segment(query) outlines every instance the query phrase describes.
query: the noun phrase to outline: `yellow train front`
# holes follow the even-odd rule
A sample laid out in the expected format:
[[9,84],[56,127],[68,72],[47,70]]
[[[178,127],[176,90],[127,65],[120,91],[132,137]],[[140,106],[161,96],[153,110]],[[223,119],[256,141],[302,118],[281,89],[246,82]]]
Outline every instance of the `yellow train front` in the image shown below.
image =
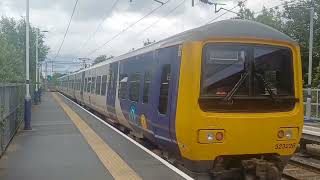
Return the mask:
[[303,120],[302,77],[300,53],[298,44],[286,35],[270,27],[250,21],[228,20],[211,24],[191,31],[188,40],[182,43],[180,73],[175,122],[176,138],[182,159],[185,166],[195,172],[211,172],[215,177],[241,179],[279,179],[284,166],[295,151],[302,132]]

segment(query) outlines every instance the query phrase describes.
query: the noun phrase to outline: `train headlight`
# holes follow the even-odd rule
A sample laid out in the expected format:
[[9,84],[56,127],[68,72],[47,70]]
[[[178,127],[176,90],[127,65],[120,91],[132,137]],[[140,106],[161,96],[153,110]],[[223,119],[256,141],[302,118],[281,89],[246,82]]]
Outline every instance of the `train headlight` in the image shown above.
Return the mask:
[[208,133],[207,136],[207,138],[209,142],[214,140],[214,135],[212,133]]
[[289,140],[292,138],[293,134],[291,130],[287,130],[286,132],[285,130],[285,137]]
[[199,130],[198,135],[198,142],[202,144],[206,144],[223,143],[225,140],[225,131],[222,129],[205,129],[203,130]]
[[279,130],[278,133],[278,138],[281,139],[284,137],[284,131],[283,130]]
[[299,138],[299,129],[297,128],[285,127],[287,128],[280,128],[277,133],[277,140],[279,141],[283,141],[294,140],[298,138]]

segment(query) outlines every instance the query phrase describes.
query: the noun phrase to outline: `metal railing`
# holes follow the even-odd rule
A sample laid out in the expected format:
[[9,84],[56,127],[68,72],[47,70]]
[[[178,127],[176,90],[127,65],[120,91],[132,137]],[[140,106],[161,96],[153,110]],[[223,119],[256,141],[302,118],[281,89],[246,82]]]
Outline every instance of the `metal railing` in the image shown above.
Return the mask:
[[[311,89],[311,119],[314,120],[320,121],[320,89]],[[306,117],[306,105],[308,92],[307,89],[305,89],[303,90],[304,104],[304,113]]]
[[23,120],[24,112],[24,98],[25,88],[24,84],[6,84],[0,83],[0,157],[8,146],[8,145],[15,134],[20,124]]

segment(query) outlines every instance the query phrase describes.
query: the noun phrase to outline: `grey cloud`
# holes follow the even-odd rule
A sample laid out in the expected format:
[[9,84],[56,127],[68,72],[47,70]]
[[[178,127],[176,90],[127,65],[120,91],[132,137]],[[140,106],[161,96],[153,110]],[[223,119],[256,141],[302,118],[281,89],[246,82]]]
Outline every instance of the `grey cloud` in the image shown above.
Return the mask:
[[[140,17],[160,5],[152,0],[135,0],[131,3],[127,0],[120,0],[113,11],[110,10],[112,5],[116,0],[80,0],[77,8],[67,37],[57,60],[71,61],[78,57],[86,56],[89,52],[105,42]],[[100,54],[112,55],[116,56],[127,52],[134,47],[136,49],[141,47],[144,40],[148,38],[151,40],[159,40],[187,29],[199,26],[206,22],[211,18],[216,16],[213,12],[213,7],[207,6],[195,0],[197,5],[193,9],[191,6],[191,0],[185,0],[184,4],[172,14],[156,24],[145,33],[137,38],[136,34],[151,24],[158,18],[163,17],[178,4],[183,0],[172,0],[157,11],[151,16],[138,24],[114,40],[109,44],[112,48],[106,46],[93,55],[92,58]],[[49,30],[46,41],[51,48],[49,56],[54,58],[61,42],[70,17],[75,0],[30,0],[31,16],[31,23],[40,26]],[[20,14],[25,12],[25,0],[0,0],[0,10],[2,6],[9,6],[11,11]],[[93,33],[103,16],[112,17],[107,19],[94,38],[92,38],[84,48],[80,49],[81,46],[89,36]],[[228,8],[235,5],[229,1],[237,2],[234,0],[222,0],[219,2],[230,2]],[[65,69],[62,67],[57,67],[57,69]],[[122,19],[127,16],[129,19]],[[124,14],[126,16],[118,16]],[[120,25],[121,28],[115,26]]]
[[[92,20],[95,21],[103,17],[107,17],[116,11],[119,13],[124,12],[129,12],[145,14],[160,5],[160,4],[152,0],[132,0],[132,2],[129,0],[119,0],[117,4],[116,8],[111,11],[111,7],[116,0],[79,0],[78,4],[74,18],[75,21],[88,21]],[[70,15],[74,6],[75,0],[30,0],[30,6],[31,10],[33,9],[46,10],[55,9],[60,12],[56,13],[64,13]],[[4,0],[4,2],[8,3],[14,10],[19,11],[25,11],[25,0]],[[183,0],[171,0],[154,14],[156,14],[161,16],[167,13],[168,9],[171,9]],[[186,0],[185,4],[176,10],[175,14],[181,14],[185,12],[187,8],[191,6],[191,0]],[[235,1],[237,0],[217,0],[222,3],[225,2]],[[200,3],[199,0],[195,0],[196,4]],[[162,0],[162,2],[166,2],[168,0]],[[203,7],[208,8],[207,5]]]

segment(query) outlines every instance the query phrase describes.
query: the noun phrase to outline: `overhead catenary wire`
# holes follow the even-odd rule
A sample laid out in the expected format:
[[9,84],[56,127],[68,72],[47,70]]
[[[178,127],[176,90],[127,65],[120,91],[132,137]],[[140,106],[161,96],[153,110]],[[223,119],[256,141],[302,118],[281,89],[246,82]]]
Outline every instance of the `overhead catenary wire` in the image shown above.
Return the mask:
[[57,58],[59,56],[60,52],[65,40],[69,30],[74,14],[79,0],[76,0],[75,4],[74,5],[70,19],[66,30],[62,41],[60,45],[56,55],[55,58]]
[[[95,37],[95,35],[96,35],[103,24],[108,17],[108,13],[106,13],[98,25],[95,30],[84,42],[81,46],[79,50],[80,52],[85,46],[86,48],[86,46],[91,39]],[[115,0],[110,9],[109,12],[112,12],[113,10],[116,6],[119,1],[120,0]]]
[[160,18],[159,18],[150,25],[144,29],[142,31],[138,32],[136,36],[140,36],[141,35],[153,26],[158,23],[165,18],[171,14],[181,6],[185,3],[186,0],[181,1],[177,6],[176,6],[172,9],[164,16]]
[[[239,7],[239,2],[237,5],[229,9],[227,9],[227,11],[216,17],[207,22],[206,24],[209,24],[215,21],[228,13],[230,13],[231,10],[232,12],[235,8]],[[240,3],[244,3],[248,0],[245,0]]]
[[149,16],[162,7],[170,1],[171,0],[167,0],[164,4],[162,4],[159,6],[153,9],[141,18],[136,21],[128,26],[124,29],[109,39],[101,45],[89,52],[87,56],[90,56],[91,55],[108,44],[113,40],[117,38],[119,36],[124,33],[131,28],[141,21]]
[[[229,9],[224,13],[218,16],[211,20],[207,23],[205,24],[209,24],[213,22],[214,21],[215,21],[221,17],[228,13],[228,11],[232,11],[233,10],[239,6],[239,4],[233,7],[234,8]],[[290,1],[289,2],[287,1],[277,5],[267,8],[264,9],[268,9],[266,10],[282,6],[288,4],[294,3],[296,1],[294,0]],[[264,8],[263,10],[256,12],[252,13],[255,15],[255,14],[259,14],[259,13],[263,12]],[[245,0],[241,3],[244,3],[248,0]]]

